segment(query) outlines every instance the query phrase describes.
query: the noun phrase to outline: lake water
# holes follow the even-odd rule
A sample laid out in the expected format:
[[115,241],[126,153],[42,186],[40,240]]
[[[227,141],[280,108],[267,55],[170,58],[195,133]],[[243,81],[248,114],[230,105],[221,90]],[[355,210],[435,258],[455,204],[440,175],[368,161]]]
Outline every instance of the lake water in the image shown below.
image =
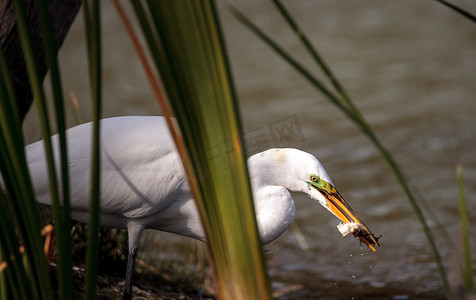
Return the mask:
[[[292,69],[221,7],[220,10],[250,154],[270,147],[295,147],[314,154],[322,161],[341,194],[376,235],[382,234],[381,247],[371,254],[351,237],[342,238],[336,228],[338,221],[319,205],[300,195],[296,195],[297,222],[309,245],[305,251],[299,246],[295,235],[290,230],[267,247],[273,253],[268,262],[270,273],[278,290],[296,286],[301,298],[350,298],[380,297],[389,299],[426,298],[442,296],[439,278],[428,244],[410,205],[387,167],[371,144],[350,121]],[[434,1],[362,1],[286,1],[288,7],[334,71],[383,143],[395,157],[452,236],[457,239],[459,228],[455,167],[458,162],[463,165],[471,221],[474,226],[476,206],[476,72],[476,25]],[[107,0],[104,4],[104,117],[123,115],[153,115],[160,114],[133,50],[115,12]],[[89,120],[89,96],[82,21],[78,20],[74,25],[60,53],[65,91],[73,92],[80,102],[82,115],[71,113],[69,120],[71,126]],[[249,0],[236,3],[240,9],[312,70],[318,71],[270,2]],[[440,239],[438,245],[450,273],[455,275],[454,253]],[[32,114],[25,125],[28,141],[38,140]],[[468,0],[457,3],[473,9],[474,4]],[[472,231],[472,245],[476,248],[476,230]]]

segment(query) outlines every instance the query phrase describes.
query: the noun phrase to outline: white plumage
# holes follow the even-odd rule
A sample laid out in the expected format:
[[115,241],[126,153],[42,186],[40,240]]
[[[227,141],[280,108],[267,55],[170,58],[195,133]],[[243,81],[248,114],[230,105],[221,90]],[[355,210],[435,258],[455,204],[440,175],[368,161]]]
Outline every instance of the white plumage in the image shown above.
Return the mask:
[[[191,195],[181,161],[163,117],[144,117],[118,117],[101,120],[101,184],[100,225],[108,227],[127,228],[129,236],[129,258],[124,297],[130,299],[132,271],[137,248],[142,231],[148,228],[180,234],[201,240],[206,240],[196,207]],[[262,242],[268,243],[280,236],[294,221],[296,211],[290,192],[302,192],[318,202],[341,219],[344,223],[360,221],[346,204],[350,211],[343,214],[351,216],[343,220],[342,213],[343,209],[335,206],[323,190],[314,185],[314,177],[333,186],[331,179],[319,161],[312,155],[296,149],[271,149],[252,156],[248,162],[258,224]],[[92,123],[86,123],[67,130],[71,194],[71,215],[73,219],[86,223],[88,219],[91,139]],[[50,199],[47,173],[42,140],[26,147],[28,163],[38,202],[49,205]],[[53,136],[54,148],[57,151],[57,136]],[[369,231],[359,237],[369,237],[373,237]]]

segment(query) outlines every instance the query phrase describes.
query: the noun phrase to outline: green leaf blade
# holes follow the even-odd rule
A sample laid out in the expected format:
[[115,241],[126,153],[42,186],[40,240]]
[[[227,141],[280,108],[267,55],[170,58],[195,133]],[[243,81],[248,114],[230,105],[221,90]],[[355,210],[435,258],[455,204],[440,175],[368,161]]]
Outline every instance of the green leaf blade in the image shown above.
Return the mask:
[[[209,251],[218,288],[218,296],[224,299],[266,299],[270,297],[268,280],[263,260],[257,227],[241,137],[241,130],[234,92],[223,46],[223,40],[218,27],[217,13],[212,1],[147,1],[153,27],[156,31],[149,40],[149,48],[158,49],[159,54],[154,56],[183,136],[188,156],[182,160],[189,160],[192,167],[190,182],[197,192],[195,196],[208,239]],[[159,43],[155,45],[153,36],[161,37]]]

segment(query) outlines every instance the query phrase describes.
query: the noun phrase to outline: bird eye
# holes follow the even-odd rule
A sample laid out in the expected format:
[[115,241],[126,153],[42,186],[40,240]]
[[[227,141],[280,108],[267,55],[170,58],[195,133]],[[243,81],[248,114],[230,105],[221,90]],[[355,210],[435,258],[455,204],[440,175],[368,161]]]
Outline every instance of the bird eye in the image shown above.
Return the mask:
[[313,174],[311,174],[309,178],[310,178],[310,180],[314,182],[318,182],[319,181],[319,177],[317,175]]

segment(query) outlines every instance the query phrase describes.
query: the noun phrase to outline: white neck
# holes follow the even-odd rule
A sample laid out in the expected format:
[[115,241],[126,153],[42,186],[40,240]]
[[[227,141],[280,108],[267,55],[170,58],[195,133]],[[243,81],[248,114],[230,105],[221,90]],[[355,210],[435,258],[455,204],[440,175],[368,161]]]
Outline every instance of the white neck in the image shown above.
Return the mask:
[[290,193],[286,188],[279,186],[266,186],[256,190],[254,188],[254,197],[256,214],[261,240],[264,245],[272,241],[278,237],[294,222],[296,210],[294,203]]

